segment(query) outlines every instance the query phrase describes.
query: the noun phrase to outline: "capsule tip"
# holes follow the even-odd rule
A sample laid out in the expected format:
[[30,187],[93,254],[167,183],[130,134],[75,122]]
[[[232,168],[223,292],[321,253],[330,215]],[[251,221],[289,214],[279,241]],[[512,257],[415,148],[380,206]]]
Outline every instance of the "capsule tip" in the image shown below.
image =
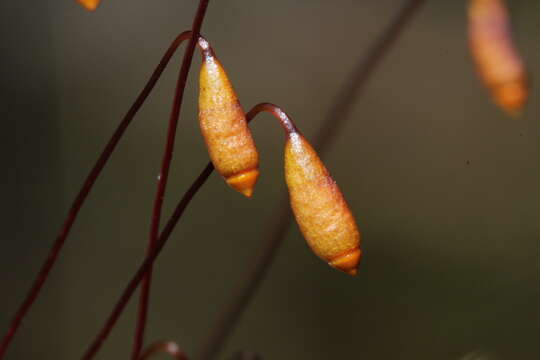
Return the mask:
[[356,276],[358,272],[359,271],[355,268],[351,269],[347,270],[349,271],[344,271],[348,274],[352,276]]
[[91,11],[95,11],[98,6],[100,2],[100,0],[78,0],[79,4],[83,6],[86,10]]
[[238,191],[244,195],[249,198],[252,197],[253,191],[256,183],[258,179],[259,173],[258,169],[250,169],[252,170],[245,171],[239,174],[237,174],[227,178],[226,180],[229,186]]
[[524,107],[527,100],[528,94],[528,90],[526,86],[521,82],[513,82],[511,83],[502,85],[498,87],[495,91],[494,96],[497,103],[511,116],[515,118],[519,117]]
[[357,268],[359,264],[361,256],[361,251],[359,248],[355,248],[347,252],[334,258],[329,264],[331,266],[350,275],[354,276],[357,275]]

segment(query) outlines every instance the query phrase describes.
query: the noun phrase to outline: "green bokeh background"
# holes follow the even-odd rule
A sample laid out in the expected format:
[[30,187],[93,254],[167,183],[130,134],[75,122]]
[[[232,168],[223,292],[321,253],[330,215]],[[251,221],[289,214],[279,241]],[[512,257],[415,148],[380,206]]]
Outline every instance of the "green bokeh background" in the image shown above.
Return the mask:
[[[428,1],[375,73],[323,160],[344,192],[362,229],[365,255],[358,278],[351,278],[329,268],[309,251],[296,226],[291,227],[270,272],[238,325],[220,359],[239,349],[255,350],[268,359],[460,359],[472,351],[485,351],[500,359],[539,359],[540,303],[540,190],[540,112],[535,73],[540,73],[540,2],[520,0],[510,2],[516,40],[532,72],[533,90],[529,105],[520,120],[510,119],[492,104],[471,65],[466,42],[465,1]],[[0,329],[4,331],[52,243],[70,203],[98,153],[176,34],[190,27],[196,1],[105,0],[95,14],[86,13],[73,1],[0,1],[2,137],[2,238],[0,254]],[[76,359],[81,355],[142,258],[174,84],[181,56],[177,56],[121,143],[86,204],[49,282],[17,337],[7,359]],[[341,85],[404,1],[394,0],[361,1],[257,1],[211,1],[203,29],[226,68],[245,107],[267,100],[285,108],[308,138],[315,133]],[[283,132],[270,115],[263,115],[252,126],[261,155],[261,176],[254,198],[248,201],[232,191],[215,174],[192,203],[157,263],[147,339],[175,339],[195,360],[203,340],[260,247],[285,189],[282,165]],[[197,54],[187,88],[165,210],[165,217],[208,159],[197,125],[197,74],[200,60]],[[128,359],[135,313],[134,301],[97,358]]]

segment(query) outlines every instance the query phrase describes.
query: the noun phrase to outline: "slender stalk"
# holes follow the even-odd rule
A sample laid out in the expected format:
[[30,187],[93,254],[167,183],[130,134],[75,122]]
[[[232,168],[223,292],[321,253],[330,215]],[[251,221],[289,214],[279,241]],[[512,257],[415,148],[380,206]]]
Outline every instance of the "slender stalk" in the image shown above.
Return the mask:
[[[84,360],[92,359],[97,353],[112,330],[136,289],[144,278],[163,249],[172,232],[189,204],[195,195],[213,172],[214,168],[211,162],[209,162],[185,193],[175,209],[156,242],[155,246],[151,250],[143,262],[127,284],[120,297],[114,306],[106,321],[86,351],[82,358]],[[262,111],[266,111],[265,106],[256,106],[246,114],[246,121],[251,121],[256,115]]]
[[[409,22],[425,2],[425,0],[406,0],[379,38],[375,42],[366,59],[360,62],[351,75],[347,76],[348,81],[342,86],[329,110],[326,114],[318,132],[313,138],[313,142],[321,156],[326,151],[350,113],[354,101],[364,88],[372,74]],[[212,327],[209,335],[203,344],[200,360],[209,360],[214,358],[219,352],[264,278],[291,223],[292,218],[288,203],[288,199],[284,197],[281,202],[277,215],[271,222],[262,246],[248,270],[245,271],[246,276],[237,289],[233,293],[231,300],[222,310],[216,325]]]
[[11,322],[9,327],[0,344],[0,359],[3,358],[23,320],[39,295],[69,235],[71,229],[77,218],[78,214],[93,186],[124,133],[138,111],[152,90],[172,57],[179,46],[183,41],[191,36],[191,32],[184,32],[177,37],[171,44],[164,55],[145,86],[120,123],[98,158],[77,195],[70,208],[58,235],[26,296],[16,312]]
[[213,164],[209,163],[208,164],[186,192],[174,211],[171,217],[165,226],[161,234],[156,243],[156,245],[145,259],[128,283],[107,319],[105,323],[96,336],[91,344],[86,351],[82,358],[84,360],[89,360],[97,353],[113,328],[139,284],[153,264],[156,259],[162,250],[173,230],[189,203],[200,188],[206,181],[214,169]]
[[257,114],[264,111],[269,113],[273,115],[277,119],[284,130],[288,134],[293,133],[298,131],[297,127],[289,116],[281,108],[276,105],[269,103],[259,103],[253,107],[250,113]]
[[[167,139],[165,148],[162,159],[161,169],[158,178],[157,189],[155,195],[151,221],[150,233],[147,248],[147,256],[156,245],[159,232],[160,222],[163,203],[169,174],[170,165],[172,160],[175,140],[181,107],[187,79],[191,65],[196,45],[198,41],[200,31],[206,12],[208,6],[209,0],[200,0],[192,25],[192,35],[185,52],[178,79],[167,132]],[[152,267],[150,267],[144,279],[140,297],[137,321],[132,352],[132,360],[137,360],[139,356],[144,343],[144,334],[147,321],[152,274]]]
[[148,360],[153,356],[159,353],[165,353],[178,360],[188,360],[187,356],[175,342],[171,341],[167,341],[165,342],[158,342],[151,345],[143,352],[141,356],[138,360]]

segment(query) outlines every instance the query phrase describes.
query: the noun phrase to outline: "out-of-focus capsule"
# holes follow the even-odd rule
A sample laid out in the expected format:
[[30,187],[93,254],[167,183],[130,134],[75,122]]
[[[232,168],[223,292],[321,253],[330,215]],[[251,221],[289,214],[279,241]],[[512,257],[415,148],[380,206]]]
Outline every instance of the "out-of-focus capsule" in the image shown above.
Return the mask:
[[94,11],[99,6],[100,2],[100,0],[77,0],[81,6],[82,5],[86,10],[90,11]]
[[291,204],[296,220],[305,239],[315,254],[332,266],[351,275],[356,275],[361,254],[360,245],[360,235],[354,218],[341,192],[314,150],[308,142],[300,133],[293,131],[288,134],[285,149],[285,176],[289,191]]
[[468,12],[469,34],[469,44],[479,75],[491,92],[495,102],[510,114],[514,115],[519,114],[526,102],[528,95],[528,82],[526,70],[522,60],[513,43],[511,31],[511,26],[508,11],[503,0],[470,0]]
[[246,121],[245,115],[227,75],[212,49],[205,40],[201,38],[198,43],[202,50],[203,61],[200,76],[199,115],[200,127],[212,161],[216,169],[226,180],[229,185],[246,196],[250,198],[259,175],[258,166],[258,153]]
[[157,354],[162,353],[168,354],[175,359],[180,360],[188,360],[188,358],[184,351],[173,341],[169,341],[165,342],[158,342],[151,345],[147,348],[145,350],[140,357],[139,360],[146,360],[154,358]]

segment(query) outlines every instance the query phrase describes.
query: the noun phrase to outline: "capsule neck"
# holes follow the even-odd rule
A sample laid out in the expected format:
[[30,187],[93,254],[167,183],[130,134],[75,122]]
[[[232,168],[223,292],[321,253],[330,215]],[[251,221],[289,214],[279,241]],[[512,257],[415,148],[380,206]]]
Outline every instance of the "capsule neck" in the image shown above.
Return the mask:
[[245,115],[249,122],[253,117],[254,117],[261,112],[267,112],[273,115],[277,119],[284,130],[287,136],[294,134],[299,134],[299,131],[289,116],[279,106],[269,103],[261,103],[255,106]]

